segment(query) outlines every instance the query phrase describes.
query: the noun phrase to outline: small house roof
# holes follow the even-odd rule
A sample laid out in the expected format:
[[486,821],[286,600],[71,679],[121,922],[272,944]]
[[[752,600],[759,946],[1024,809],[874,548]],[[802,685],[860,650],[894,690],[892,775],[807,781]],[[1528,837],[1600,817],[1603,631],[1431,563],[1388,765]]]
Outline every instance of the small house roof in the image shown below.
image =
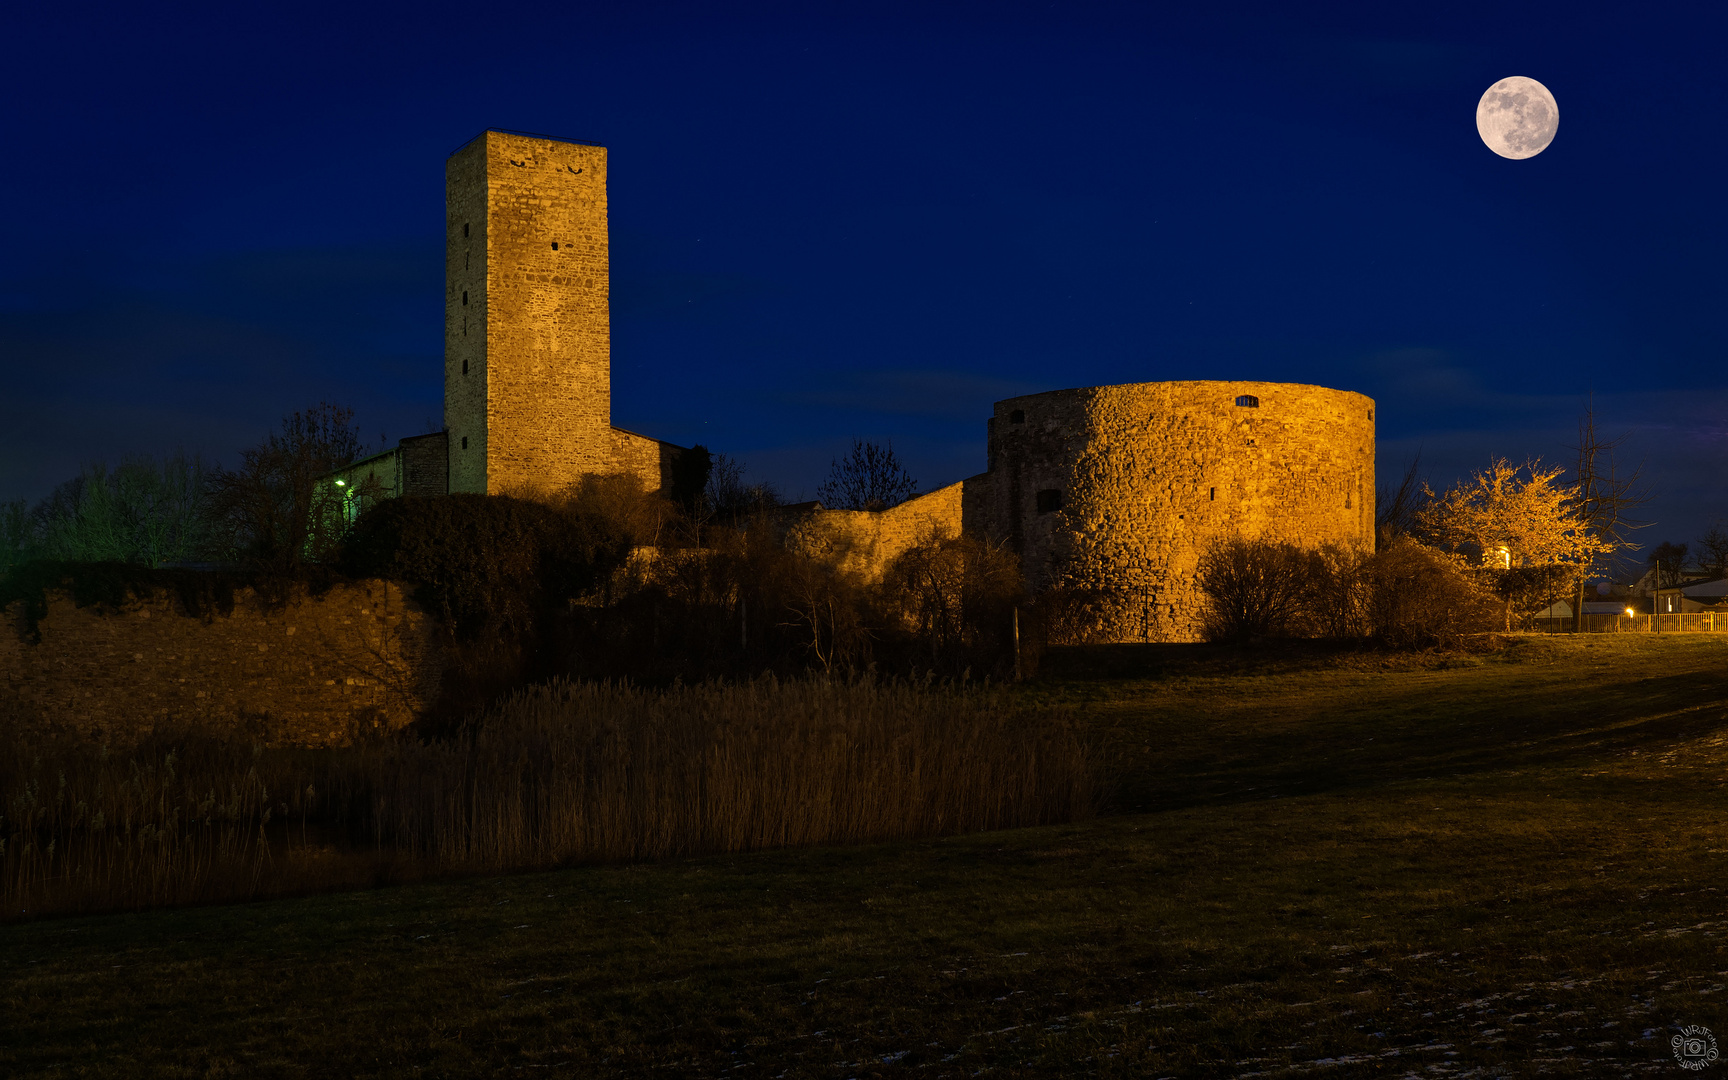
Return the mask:
[[1698,600],[1719,600],[1728,596],[1728,578],[1714,580],[1685,586],[1681,589],[1682,595],[1688,598]]

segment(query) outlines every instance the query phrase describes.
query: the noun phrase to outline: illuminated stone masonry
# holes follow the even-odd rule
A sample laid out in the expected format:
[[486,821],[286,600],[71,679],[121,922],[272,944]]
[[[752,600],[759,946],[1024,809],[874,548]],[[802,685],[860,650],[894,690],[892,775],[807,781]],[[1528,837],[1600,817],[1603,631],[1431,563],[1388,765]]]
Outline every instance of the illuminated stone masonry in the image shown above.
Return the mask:
[[999,401],[988,424],[988,471],[879,513],[800,509],[798,520],[784,526],[790,544],[870,577],[879,576],[896,555],[935,533],[970,533],[1013,547],[1033,593],[1059,588],[1090,594],[1102,604],[1101,637],[1113,641],[1187,641],[1199,638],[1199,596],[1194,583],[1199,557],[1214,540],[1241,537],[1372,548],[1374,526],[1374,401],[1360,394],[1306,385],[1259,382],[1189,381],[1133,384],[1055,391]]
[[666,467],[682,448],[610,426],[609,231],[607,193],[607,152],[605,147],[489,129],[452,154],[446,165],[446,288],[445,425],[448,435],[449,491],[490,493],[552,491],[568,486],[585,474],[637,473],[649,491],[663,487]]
[[1104,634],[1114,641],[1196,639],[1200,597],[1193,584],[1199,557],[1213,541],[1232,537],[1281,539],[1307,546],[1330,544],[1372,548],[1374,523],[1375,402],[1360,394],[1307,385],[1260,382],[1184,381],[1094,387],[1031,395],[998,402],[989,424],[989,472],[962,483],[979,487],[963,527],[1009,542],[1020,553],[1029,585],[1035,592],[1060,586],[1103,594],[1108,612]]
[[[1193,640],[1198,634],[1197,563],[1209,544],[1224,537],[1273,537],[1308,545],[1372,546],[1375,436],[1373,400],[1357,393],[1289,383],[1182,381],[1061,390],[998,401],[988,427],[988,471],[879,513],[838,511],[811,504],[782,511],[777,524],[788,545],[870,578],[879,575],[898,554],[935,534],[965,532],[1009,545],[1019,554],[1031,590],[1067,589],[1087,593],[1103,608],[1102,636],[1117,641]],[[607,152],[604,147],[489,129],[452,154],[447,163],[445,419],[450,492],[555,492],[589,473],[634,473],[650,491],[664,487],[681,447],[611,427]],[[380,475],[433,475],[404,461],[363,463]]]
[[403,727],[430,706],[439,691],[444,662],[433,623],[396,583],[365,581],[341,584],[315,596],[302,586],[283,602],[265,603],[249,590],[240,590],[229,610],[187,611],[170,589],[114,607],[78,604],[63,592],[50,592],[35,644],[16,631],[24,601],[15,603],[0,629],[0,716],[20,731],[64,734],[126,746],[149,734],[156,725],[205,727],[249,737],[274,745],[341,745],[359,735]]

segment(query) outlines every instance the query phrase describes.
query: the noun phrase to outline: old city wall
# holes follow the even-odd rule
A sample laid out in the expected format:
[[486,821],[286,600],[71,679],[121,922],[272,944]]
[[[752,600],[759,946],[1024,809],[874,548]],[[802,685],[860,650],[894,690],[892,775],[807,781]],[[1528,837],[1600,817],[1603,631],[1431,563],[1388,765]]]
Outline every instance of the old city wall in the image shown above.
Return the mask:
[[964,486],[972,481],[959,482],[916,497],[884,511],[814,510],[798,513],[787,523],[784,542],[790,550],[828,562],[842,570],[872,580],[878,579],[893,559],[907,550],[936,536],[955,536],[962,530]]
[[[1272,537],[1310,546],[1329,544],[1372,546],[1374,511],[1374,401],[1360,394],[1298,384],[1196,381],[1108,386],[1039,394],[998,402],[991,425],[990,480],[981,517],[986,533],[1014,544],[1033,590],[1067,587],[1097,595],[1105,612],[1100,632],[1108,640],[1195,640],[1201,598],[1194,581],[1200,556],[1215,539]],[[1237,405],[1246,396],[1258,404]]]
[[431,623],[395,583],[362,582],[336,586],[318,596],[300,592],[281,605],[266,603],[248,589],[237,593],[231,611],[189,615],[170,590],[114,608],[75,605],[67,595],[50,592],[47,614],[39,623],[40,641],[32,644],[13,630],[22,612],[16,603],[0,633],[0,715],[25,728],[124,743],[162,726],[190,725],[242,734],[272,745],[320,746],[342,743],[364,732],[401,727],[430,705],[438,693],[441,662]]

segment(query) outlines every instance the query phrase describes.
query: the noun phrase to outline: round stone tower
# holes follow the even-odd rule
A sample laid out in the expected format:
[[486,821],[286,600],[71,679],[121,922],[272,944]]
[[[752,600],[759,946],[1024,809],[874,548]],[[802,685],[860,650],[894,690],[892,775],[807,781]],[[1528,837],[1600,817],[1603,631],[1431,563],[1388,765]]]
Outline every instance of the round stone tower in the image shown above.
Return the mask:
[[988,482],[977,486],[973,511],[989,535],[1006,540],[1019,552],[1032,591],[1066,588],[1091,594],[1103,612],[1102,636],[1115,641],[1180,641],[1198,638],[1200,597],[1193,581],[1200,556],[1213,541],[1232,537],[1281,539],[1312,547],[1328,544],[1372,548],[1374,525],[1375,402],[1362,394],[1307,385],[1263,382],[1186,381],[1119,385],[1046,392],[997,402],[990,425]]

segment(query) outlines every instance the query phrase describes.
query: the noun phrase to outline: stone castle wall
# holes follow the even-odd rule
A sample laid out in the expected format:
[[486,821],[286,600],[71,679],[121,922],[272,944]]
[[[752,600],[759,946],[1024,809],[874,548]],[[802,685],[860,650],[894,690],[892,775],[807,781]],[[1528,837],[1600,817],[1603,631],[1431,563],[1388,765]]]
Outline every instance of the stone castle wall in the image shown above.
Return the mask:
[[280,607],[265,604],[248,591],[238,592],[232,611],[201,617],[185,613],[171,590],[115,610],[77,606],[64,594],[51,593],[38,644],[28,643],[16,632],[17,604],[0,632],[0,717],[27,730],[48,730],[125,744],[157,727],[189,725],[244,734],[273,745],[334,745],[371,730],[399,728],[432,703],[438,693],[441,662],[431,623],[395,583],[363,582],[338,586],[319,596],[300,594]]
[[644,491],[653,492],[670,486],[671,466],[676,457],[683,449],[672,444],[615,427],[610,427],[610,472],[631,474],[641,479]]
[[794,508],[784,529],[789,546],[869,578],[878,578],[895,556],[936,532],[962,532],[1009,544],[1019,555],[1031,592],[1066,589],[1089,594],[1102,616],[1098,634],[1109,641],[1189,641],[1199,639],[1201,597],[1194,583],[1200,557],[1213,542],[1231,538],[1275,538],[1312,548],[1328,544],[1372,548],[1374,523],[1374,402],[1361,394],[1305,385],[1257,382],[1191,381],[1095,387],[1024,396],[999,402],[988,426],[988,472],[879,513]]
[[1021,555],[1028,583],[1035,591],[1063,587],[1101,594],[1107,612],[1103,635],[1112,640],[1195,640],[1201,598],[1193,583],[1200,556],[1214,540],[1236,537],[1282,539],[1309,547],[1330,544],[1372,548],[1374,524],[1374,402],[1361,394],[1298,384],[1197,381],[1119,385],[1043,393],[998,402],[990,424],[990,470],[977,521],[988,536],[1007,540]]
[[610,420],[609,242],[606,148],[488,130],[450,157],[447,166],[446,424],[450,439],[450,491],[495,492],[564,488],[585,474],[614,472]]
[[826,561],[842,570],[871,579],[878,579],[893,559],[910,548],[938,536],[956,536],[963,527],[963,481],[911,499],[883,512],[792,508],[782,517],[783,543],[794,552]]

